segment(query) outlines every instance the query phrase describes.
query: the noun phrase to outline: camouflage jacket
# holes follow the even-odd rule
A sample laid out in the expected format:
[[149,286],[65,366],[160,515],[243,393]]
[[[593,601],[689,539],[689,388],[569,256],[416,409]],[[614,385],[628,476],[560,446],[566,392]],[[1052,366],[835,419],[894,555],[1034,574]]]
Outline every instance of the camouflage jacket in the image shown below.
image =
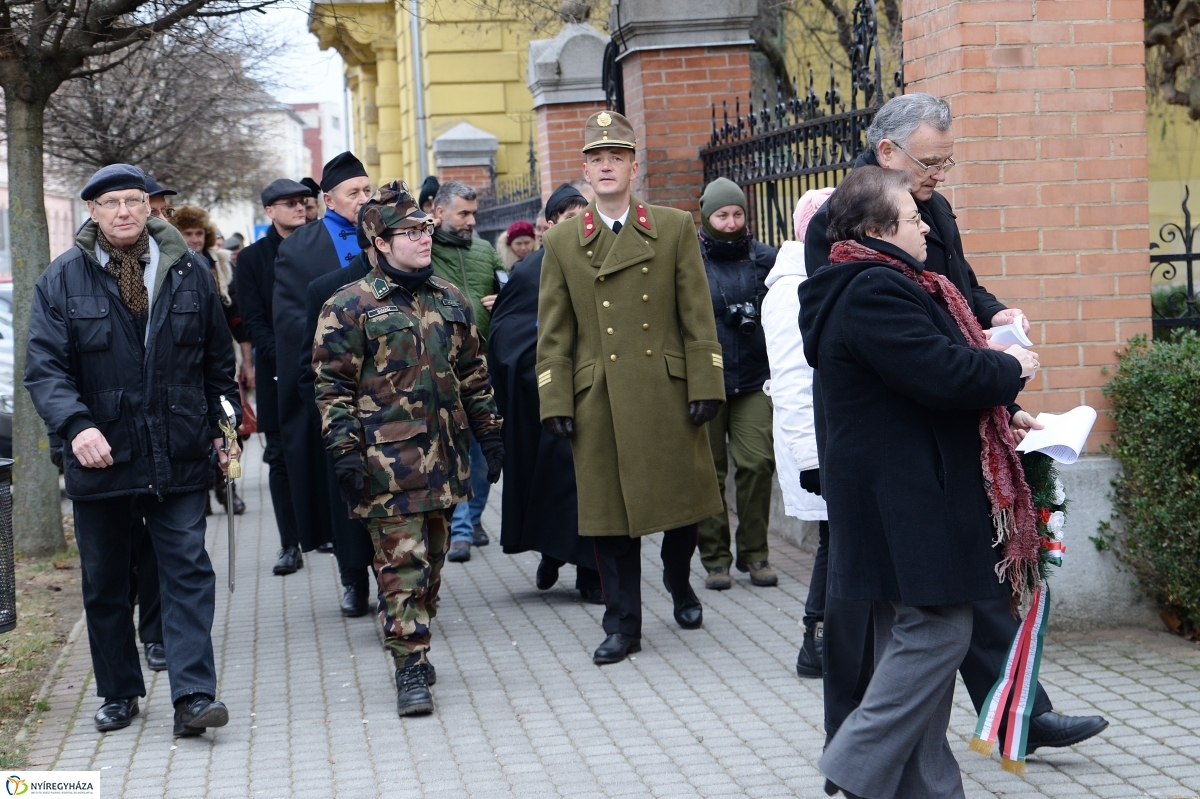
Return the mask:
[[501,425],[477,329],[464,296],[449,282],[432,276],[412,294],[392,282],[377,268],[360,281],[341,288],[323,307],[314,340],[313,363],[316,396],[326,447],[334,458],[356,452],[364,458],[365,493],[352,515],[365,518],[391,517],[441,509],[471,498],[468,426],[476,437],[500,429]]

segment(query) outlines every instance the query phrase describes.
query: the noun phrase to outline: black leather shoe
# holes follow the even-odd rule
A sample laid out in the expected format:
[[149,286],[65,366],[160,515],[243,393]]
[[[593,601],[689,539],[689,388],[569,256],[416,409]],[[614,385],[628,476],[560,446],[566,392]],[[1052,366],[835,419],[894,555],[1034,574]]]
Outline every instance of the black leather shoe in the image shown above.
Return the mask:
[[291,574],[302,568],[304,564],[302,555],[298,547],[288,547],[280,551],[279,558],[273,568],[274,575],[286,575]]
[[148,643],[144,644],[144,653],[147,665],[152,671],[160,672],[167,669],[167,663],[165,653],[165,648],[163,643],[160,642],[156,643]]
[[544,556],[540,562],[536,572],[536,577],[535,584],[538,589],[544,591],[549,589],[555,585],[559,578],[559,566],[550,564]]
[[451,562],[466,562],[470,560],[471,556],[471,546],[469,542],[463,541],[453,541],[450,546],[446,559]]
[[95,728],[101,732],[111,731],[126,728],[132,723],[132,718],[139,714],[138,697],[106,699],[94,716]]
[[641,651],[640,638],[618,634],[611,634],[605,640],[595,651],[593,655],[593,662],[597,665],[616,663],[625,659],[628,655]]
[[596,589],[584,590],[580,590],[581,597],[585,603],[596,605],[604,605],[603,593],[601,589],[595,588]]
[[[233,491],[233,515],[244,515],[246,507],[242,499],[238,496],[235,483]],[[215,491],[218,503],[224,508],[226,501],[226,492],[222,488]]]
[[701,627],[703,622],[703,616],[702,605],[688,582],[685,592],[678,593],[674,590],[665,568],[663,574],[663,583],[666,590],[672,597],[674,605],[674,618],[682,629],[697,629]]
[[484,531],[482,525],[477,524],[474,527],[472,539],[472,546],[479,547],[487,546],[490,542],[490,538]]
[[822,660],[823,656],[823,622],[818,622],[806,630],[801,647],[798,654],[796,669],[798,676],[805,678],[821,678],[823,674]]
[[427,671],[427,664],[415,663],[400,669],[396,669],[395,678],[398,692],[397,699],[397,711],[400,716],[430,714],[433,710],[433,699],[429,687]]
[[335,550],[334,544],[331,542],[326,542],[319,545],[314,550],[323,554],[334,554]]
[[1099,716],[1085,716],[1075,717],[1063,715],[1053,711],[1047,711],[1031,719],[1028,735],[1027,752],[1031,753],[1040,747],[1064,747],[1073,745],[1094,736],[1108,727],[1110,722]]
[[353,618],[365,616],[369,611],[369,607],[366,588],[361,586],[347,585],[344,589],[344,593],[340,608],[343,616]]
[[173,734],[177,737],[189,737],[201,735],[209,728],[222,727],[228,723],[228,712],[226,706],[221,702],[202,694],[192,694],[182,698],[175,703],[174,725]]

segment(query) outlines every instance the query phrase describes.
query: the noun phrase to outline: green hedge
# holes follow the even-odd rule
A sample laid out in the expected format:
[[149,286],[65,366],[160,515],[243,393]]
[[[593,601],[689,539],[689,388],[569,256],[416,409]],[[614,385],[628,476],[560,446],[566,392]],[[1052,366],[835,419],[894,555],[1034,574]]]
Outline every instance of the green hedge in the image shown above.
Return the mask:
[[1149,343],[1142,337],[1135,338],[1119,362],[1115,376],[1103,391],[1113,405],[1112,414],[1117,428],[1108,451],[1121,463],[1122,474],[1114,483],[1114,524],[1103,524],[1097,546],[1111,547],[1136,576],[1142,588],[1160,604],[1168,624],[1185,634],[1194,635],[1200,630],[1200,338],[1191,330],[1174,341]]

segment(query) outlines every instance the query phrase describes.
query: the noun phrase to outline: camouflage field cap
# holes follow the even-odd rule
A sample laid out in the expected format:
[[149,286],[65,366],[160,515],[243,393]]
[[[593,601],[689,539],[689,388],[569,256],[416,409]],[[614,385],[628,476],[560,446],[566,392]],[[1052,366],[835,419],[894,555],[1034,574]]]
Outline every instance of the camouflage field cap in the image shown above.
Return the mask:
[[397,180],[378,188],[370,200],[365,204],[360,212],[359,234],[368,241],[372,241],[385,230],[420,227],[428,222],[432,222],[432,218],[420,209],[413,194],[405,181]]
[[632,150],[636,149],[633,127],[623,115],[614,111],[605,110],[592,115],[587,121],[585,125],[583,152],[602,147],[614,147],[627,148]]

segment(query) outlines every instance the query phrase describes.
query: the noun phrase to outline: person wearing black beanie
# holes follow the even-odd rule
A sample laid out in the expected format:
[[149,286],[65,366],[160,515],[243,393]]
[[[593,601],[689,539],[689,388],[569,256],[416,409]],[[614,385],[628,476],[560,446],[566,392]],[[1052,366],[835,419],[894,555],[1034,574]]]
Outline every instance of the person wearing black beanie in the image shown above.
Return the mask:
[[430,175],[422,183],[419,191],[418,202],[418,207],[424,212],[428,214],[432,214],[433,208],[433,201],[440,187],[438,179],[434,176]]

